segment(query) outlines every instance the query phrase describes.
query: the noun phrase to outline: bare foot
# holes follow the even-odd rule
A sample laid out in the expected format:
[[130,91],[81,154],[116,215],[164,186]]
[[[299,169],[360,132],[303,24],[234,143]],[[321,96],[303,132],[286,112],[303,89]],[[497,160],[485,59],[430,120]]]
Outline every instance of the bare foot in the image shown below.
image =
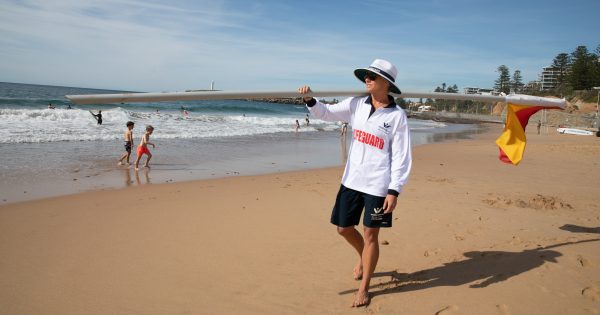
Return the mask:
[[150,168],[150,166],[146,164],[146,165],[143,166],[146,168]]
[[135,171],[138,171],[140,169],[137,167],[135,167]]
[[363,275],[363,270],[361,261],[359,259],[359,261],[355,267],[353,271],[354,280],[361,280]]
[[357,307],[368,306],[370,302],[370,297],[368,292],[364,291],[358,291],[356,295],[352,305],[352,307]]

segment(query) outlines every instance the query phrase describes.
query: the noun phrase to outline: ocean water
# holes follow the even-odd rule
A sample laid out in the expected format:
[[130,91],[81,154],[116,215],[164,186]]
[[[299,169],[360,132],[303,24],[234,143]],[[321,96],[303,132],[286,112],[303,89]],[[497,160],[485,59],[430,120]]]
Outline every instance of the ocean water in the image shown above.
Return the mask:
[[[134,137],[143,135],[143,126],[150,125],[155,127],[154,139],[183,139],[218,138],[259,135],[289,132],[297,118],[303,126],[304,120],[308,112],[304,106],[237,100],[221,100],[151,103],[84,105],[73,105],[63,96],[69,94],[97,94],[122,92],[117,91],[8,83],[0,83],[0,143],[33,143],[75,141],[117,140],[123,138],[123,130],[127,121],[135,121]],[[340,130],[341,122],[326,122],[313,119],[310,124],[301,128],[299,132],[322,132]],[[445,124],[431,121],[410,120],[411,130],[431,131],[445,127]],[[103,112],[103,124],[98,126],[90,111],[97,113],[99,109]],[[48,104],[52,104],[57,109],[48,109]]]
[[[343,165],[350,141],[349,136],[340,138],[341,123],[320,121],[309,116],[310,123],[307,127],[303,122],[309,113],[305,106],[238,100],[223,100],[147,103],[84,105],[71,104],[63,95],[117,93],[121,91],[9,83],[0,83],[0,204],[95,189],[116,188],[133,185],[230,176],[247,175]],[[135,121],[134,142],[138,142],[147,124],[156,128],[150,140],[158,145],[153,151],[152,168],[136,173],[126,167],[118,167],[116,163],[123,150],[123,137],[126,121]],[[456,125],[409,119],[414,145],[463,137],[477,130],[471,125]],[[90,112],[103,113],[103,125],[98,125]],[[299,133],[294,133],[295,120],[299,120],[301,127]],[[47,109],[50,102],[56,109]]]

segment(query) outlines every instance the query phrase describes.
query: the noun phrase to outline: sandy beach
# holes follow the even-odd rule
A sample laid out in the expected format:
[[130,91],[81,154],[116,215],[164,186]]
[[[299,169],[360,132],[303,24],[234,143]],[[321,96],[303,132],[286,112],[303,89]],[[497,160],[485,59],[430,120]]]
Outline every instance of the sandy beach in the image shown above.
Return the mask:
[[495,139],[501,133],[500,125],[489,125],[489,131],[469,140],[458,139],[415,147],[412,177],[398,201],[393,228],[381,230],[381,254],[371,290],[373,298],[368,308],[349,308],[359,283],[351,278],[356,255],[328,221],[343,169],[339,167],[195,181],[132,186],[10,204],[0,206],[0,314],[424,314],[600,314],[600,137],[538,134],[530,127],[524,161],[517,167],[499,162]]

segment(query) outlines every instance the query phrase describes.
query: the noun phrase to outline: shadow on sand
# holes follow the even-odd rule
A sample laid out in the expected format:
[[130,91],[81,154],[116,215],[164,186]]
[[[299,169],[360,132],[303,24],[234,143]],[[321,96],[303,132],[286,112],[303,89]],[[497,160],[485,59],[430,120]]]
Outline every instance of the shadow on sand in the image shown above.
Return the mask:
[[[551,248],[588,242],[600,241],[600,239],[592,239],[573,242],[567,242],[534,249],[529,249],[518,252],[494,251],[473,251],[462,254],[468,259],[447,263],[441,266],[412,273],[400,273],[396,271],[382,272],[376,272],[372,278],[389,277],[389,281],[372,286],[370,292],[372,297],[379,295],[419,290],[442,286],[458,286],[470,283],[470,288],[483,288],[492,284],[497,283],[541,266],[547,262],[557,262],[556,258],[563,255],[559,252],[551,250]],[[357,289],[341,291],[339,295],[354,293]]]
[[562,226],[559,229],[575,233],[593,233],[600,234],[600,227],[596,227],[594,228],[579,226],[570,224],[566,224]]

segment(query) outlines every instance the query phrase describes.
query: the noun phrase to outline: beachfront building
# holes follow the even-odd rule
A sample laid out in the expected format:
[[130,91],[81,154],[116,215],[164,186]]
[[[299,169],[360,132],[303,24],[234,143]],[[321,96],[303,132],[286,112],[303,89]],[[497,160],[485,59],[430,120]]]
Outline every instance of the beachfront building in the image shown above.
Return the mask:
[[545,91],[554,89],[557,85],[560,72],[559,68],[558,68],[550,66],[543,68],[541,73],[539,76],[539,84],[540,91]]
[[428,112],[432,111],[432,106],[428,105],[422,105],[418,107],[418,112]]
[[466,94],[478,94],[479,88],[475,87],[466,87],[464,88],[463,89],[463,93]]
[[524,89],[527,91],[538,91],[541,89],[541,85],[540,81],[536,80],[532,80],[534,81],[530,81],[526,84]]
[[482,88],[476,87],[466,87],[463,89],[463,93],[466,94],[470,94],[489,95],[499,95],[499,93],[493,89]]

